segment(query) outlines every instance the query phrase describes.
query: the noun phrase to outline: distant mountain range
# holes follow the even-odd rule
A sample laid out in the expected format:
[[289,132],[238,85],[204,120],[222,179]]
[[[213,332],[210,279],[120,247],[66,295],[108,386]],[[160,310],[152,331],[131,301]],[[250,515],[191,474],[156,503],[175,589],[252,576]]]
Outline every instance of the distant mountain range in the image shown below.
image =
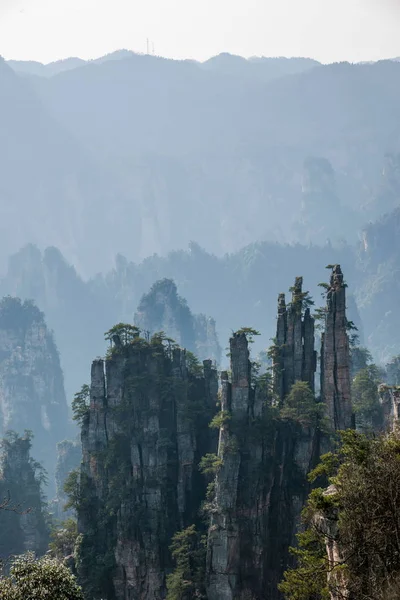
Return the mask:
[[[204,69],[225,72],[237,76],[256,76],[265,81],[282,76],[302,72],[320,64],[317,60],[305,58],[292,58],[278,57],[274,58],[262,57],[252,57],[248,59],[227,53],[222,53],[202,63],[192,60],[182,61],[193,63]],[[144,56],[128,50],[123,49],[92,60],[85,60],[75,57],[60,60],[45,64],[35,61],[20,61],[12,60],[6,61],[16,73],[37,76],[48,77],[89,64],[100,64],[104,62]]]
[[[223,54],[202,63],[170,60],[123,51],[86,63],[74,58],[40,67],[35,63],[29,77],[14,71],[28,68],[19,63],[0,62],[0,207],[0,269],[4,269],[6,257],[27,243],[58,247],[69,262],[87,276],[111,267],[118,252],[137,262],[153,254],[186,247],[192,240],[216,255],[233,252],[254,241],[325,243],[328,238],[334,244],[355,241],[364,224],[397,207],[399,195],[398,158],[400,151],[400,64],[393,60],[364,65],[339,64],[323,65],[307,59],[249,59]],[[37,76],[41,68],[48,76]]]

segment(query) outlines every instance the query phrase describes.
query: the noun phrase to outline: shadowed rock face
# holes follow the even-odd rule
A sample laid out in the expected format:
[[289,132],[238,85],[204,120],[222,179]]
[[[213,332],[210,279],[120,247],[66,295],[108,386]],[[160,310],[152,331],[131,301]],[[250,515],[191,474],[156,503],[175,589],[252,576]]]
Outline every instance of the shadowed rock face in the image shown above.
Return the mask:
[[297,277],[293,289],[291,302],[287,307],[284,294],[280,294],[278,298],[278,311],[276,340],[277,354],[274,366],[274,387],[276,395],[282,402],[289,393],[292,386],[296,381],[306,381],[313,392],[315,387],[314,382],[316,367],[316,353],[314,347],[315,340],[314,333],[314,321],[309,308],[302,310],[302,285],[303,281],[301,277]]
[[[314,516],[314,522],[318,530],[324,535],[328,566],[328,583],[330,590],[330,600],[347,600],[351,598],[348,588],[348,582],[345,571],[341,571],[334,568],[345,562],[340,543],[339,524],[339,513],[338,508],[327,503],[326,509],[318,511]],[[338,493],[334,485],[330,485],[322,494],[327,498],[334,496]]]
[[[308,295],[302,291],[302,278],[296,278],[291,303],[287,306],[283,295],[279,295],[274,394],[267,376],[255,376],[246,336],[242,329],[230,339],[230,372],[222,372],[220,392],[221,413],[213,423],[219,423],[219,442],[207,426],[215,411],[218,387],[217,374],[210,361],[204,361],[202,370],[193,363],[193,357],[156,334],[148,342],[138,336],[129,341],[115,340],[108,359],[94,361],[92,367],[90,405],[83,419],[82,436],[81,502],[78,511],[79,528],[83,535],[79,551],[79,574],[89,595],[97,600],[161,600],[166,597],[166,576],[173,567],[169,547],[175,533],[193,524],[200,525],[199,508],[204,500],[209,519],[205,580],[208,600],[281,600],[278,585],[291,560],[289,553],[300,524],[300,513],[309,493],[307,474],[316,464],[325,438],[317,429],[317,417],[299,411],[283,411],[288,393],[295,382],[307,382],[313,391],[316,362],[314,346],[314,320],[307,305]],[[349,377],[349,357],[343,277],[339,267],[334,267],[329,290],[322,361],[323,392],[332,427],[338,429],[351,420]],[[216,450],[215,479],[206,496],[205,483],[197,468],[201,457]],[[337,387],[329,387],[329,376]],[[278,392],[279,408],[274,400]]]
[[70,472],[79,468],[82,456],[80,443],[75,440],[63,440],[57,444],[57,460],[55,476],[56,488],[56,495],[52,507],[58,519],[63,520],[74,516],[74,512],[70,509],[65,512],[64,507],[68,501],[68,497],[64,490],[64,485]]
[[327,297],[325,331],[322,337],[321,356],[321,396],[326,405],[327,414],[332,428],[337,431],[352,427],[352,415],[350,385],[350,358],[349,343],[347,331],[346,304],[346,290],[340,265],[335,265],[332,270]]
[[222,462],[216,477],[216,490],[208,538],[207,565],[207,590],[208,600],[235,600],[240,598],[271,599],[281,598],[277,586],[290,559],[288,549],[293,541],[299,519],[299,514],[307,492],[306,474],[315,460],[317,439],[314,431],[305,431],[295,425],[272,420],[270,415],[265,391],[256,382],[252,382],[247,340],[244,334],[235,334],[230,341],[231,371],[231,382],[226,372],[221,374],[221,409],[229,414],[230,418],[220,428],[218,455]]
[[41,492],[40,472],[37,468],[30,455],[31,445],[31,436],[26,434],[21,438],[12,431],[2,440],[0,459],[0,495],[1,501],[9,496],[10,500],[9,508],[20,506],[16,512],[8,510],[0,510],[0,526],[2,533],[0,541],[0,559],[7,559],[13,554],[19,554],[29,551],[35,552],[39,555],[44,554],[48,546],[49,534],[45,520]]
[[[165,576],[173,565],[169,549],[173,534],[197,521],[200,504],[205,495],[205,482],[196,467],[202,455],[216,451],[216,438],[207,426],[215,411],[218,389],[216,372],[209,361],[205,361],[202,374],[194,375],[187,366],[185,350],[166,350],[161,343],[141,341],[136,344],[115,349],[111,358],[94,362],[92,366],[90,406],[82,427],[82,487],[84,496],[93,500],[90,507],[81,506],[78,512],[80,530],[84,532],[81,554],[83,558],[80,574],[95,598],[110,598],[143,600],[165,597]],[[108,558],[96,573],[90,558],[94,554]],[[105,524],[100,530],[98,522]]]

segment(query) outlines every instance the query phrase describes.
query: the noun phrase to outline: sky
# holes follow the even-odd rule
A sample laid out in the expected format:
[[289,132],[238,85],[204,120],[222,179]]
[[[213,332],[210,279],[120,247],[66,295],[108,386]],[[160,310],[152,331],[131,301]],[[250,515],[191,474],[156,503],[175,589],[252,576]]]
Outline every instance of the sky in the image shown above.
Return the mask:
[[73,56],[85,59],[95,58],[122,48],[146,53],[146,38],[154,45],[155,54],[171,58],[188,58],[204,60],[221,52],[228,52],[245,56],[302,56],[311,57],[326,63],[344,60],[352,62],[396,57],[400,56],[400,0],[0,0],[0,55],[7,59],[36,60],[45,63]]

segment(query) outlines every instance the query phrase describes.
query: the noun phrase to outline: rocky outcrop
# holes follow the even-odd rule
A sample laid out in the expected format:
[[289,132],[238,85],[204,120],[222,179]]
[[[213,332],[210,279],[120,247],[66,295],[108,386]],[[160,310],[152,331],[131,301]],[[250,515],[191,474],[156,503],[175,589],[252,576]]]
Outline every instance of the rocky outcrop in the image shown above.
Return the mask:
[[30,456],[31,444],[31,435],[27,432],[22,438],[13,432],[9,432],[2,442],[0,461],[0,499],[8,498],[7,510],[0,510],[0,526],[2,533],[0,537],[0,559],[8,558],[12,554],[20,554],[30,550],[40,555],[46,551],[49,537],[44,515],[44,507],[42,502],[41,487],[43,473],[39,464],[32,460]]
[[174,533],[197,521],[200,504],[205,496],[205,483],[197,467],[201,456],[216,451],[216,438],[207,426],[214,413],[217,399],[217,377],[210,360],[202,366],[189,364],[184,350],[163,345],[162,337],[154,336],[149,342],[137,337],[133,343],[114,347],[108,360],[96,360],[92,365],[90,403],[82,426],[82,441],[83,459],[81,477],[82,502],[78,510],[79,527],[83,534],[79,555],[80,577],[93,598],[115,598],[123,600],[145,600],[165,597],[165,577],[172,564],[169,548]]
[[332,269],[329,287],[327,291],[327,298],[325,322],[325,330],[322,336],[321,345],[321,397],[326,406],[327,416],[332,430],[342,430],[352,427],[353,422],[352,415],[350,383],[350,355],[348,333],[348,322],[346,316],[346,287],[340,265],[335,265]]
[[43,314],[29,301],[22,302],[17,298],[6,297],[0,302],[0,433],[5,434],[9,429],[21,434],[26,430],[30,430],[34,433],[33,450],[36,457],[48,471],[49,477],[50,493],[54,488],[54,477],[56,462],[56,443],[65,438],[68,431],[68,412],[63,383],[63,377],[58,352],[51,332],[47,329]]
[[158,331],[163,331],[179,345],[196,354],[202,360],[211,359],[219,363],[221,359],[221,350],[218,340],[215,321],[203,315],[193,315],[185,299],[178,295],[176,284],[170,279],[163,279],[154,284],[148,294],[143,295],[134,318],[135,324],[143,331],[151,335]]
[[[309,493],[308,471],[316,465],[325,436],[319,431],[320,406],[315,406],[314,383],[316,364],[314,344],[314,318],[310,312],[311,298],[302,289],[302,278],[297,278],[287,307],[284,295],[279,295],[277,335],[272,354],[274,358],[272,383],[268,372],[260,375],[250,357],[246,327],[230,338],[230,372],[221,372],[220,410],[211,424],[220,430],[217,442],[208,424],[215,410],[218,387],[217,374],[211,360],[198,364],[192,354],[182,350],[162,334],[140,338],[138,328],[121,324],[108,333],[112,344],[107,360],[97,359],[92,366],[90,405],[83,414],[82,439],[83,460],[81,470],[78,519],[81,538],[77,559],[80,578],[91,600],[161,600],[166,597],[166,578],[173,566],[169,546],[175,533],[193,525],[202,533],[206,528],[199,516],[199,507],[208,517],[207,553],[205,579],[208,600],[280,600],[278,585],[291,560],[289,547],[294,545],[300,522],[300,514]],[[322,361],[323,397],[333,429],[344,428],[351,419],[349,366],[350,361],[345,310],[345,286],[339,266],[335,266],[328,294]],[[207,490],[197,467],[204,454],[208,472],[216,475]],[[185,565],[180,573],[185,581],[194,574]],[[151,303],[152,310],[161,308],[161,302]]]
[[81,446],[78,441],[70,440],[65,440],[57,444],[57,459],[55,475],[56,489],[56,496],[53,502],[53,509],[58,519],[63,520],[70,517],[74,514],[72,510],[63,510],[68,501],[68,498],[64,490],[64,485],[70,472],[79,468],[82,456]]
[[274,419],[268,393],[259,382],[252,382],[247,339],[243,332],[235,335],[230,339],[231,381],[226,373],[222,373],[221,380],[222,391],[221,406],[224,417],[220,431],[218,455],[221,462],[215,481],[215,498],[211,508],[207,558],[207,590],[208,600],[236,600],[244,598],[265,599],[276,599],[280,597],[277,586],[290,559],[288,550],[293,541],[298,522],[299,512],[307,494],[306,475],[315,458],[315,432],[305,432],[295,424]]
[[399,386],[392,386],[384,384],[381,384],[378,389],[379,393],[379,398],[382,409],[383,423],[383,427],[386,432],[399,430],[400,408],[400,390]]
[[203,314],[194,315],[195,345],[195,354],[202,360],[212,359],[218,366],[221,362],[222,352],[218,337],[216,326],[216,322],[214,319]]
[[324,537],[327,556],[327,575],[330,600],[346,600],[351,597],[348,588],[348,581],[346,577],[346,571],[339,567],[345,562],[343,556],[340,542],[339,527],[339,511],[337,505],[332,500],[337,494],[337,490],[334,485],[330,485],[323,493],[324,503],[324,508],[316,512],[313,517],[314,526]]
[[293,384],[297,381],[306,381],[309,385],[311,390],[314,391],[314,381],[317,361],[314,346],[315,341],[314,332],[314,319],[311,315],[309,307],[303,308],[303,303],[307,293],[302,292],[302,277],[297,277],[293,286],[291,302],[287,307],[284,294],[280,294],[278,298],[278,308],[277,329],[274,359],[274,392],[281,403],[288,394]]
[[361,224],[359,216],[350,206],[343,203],[337,189],[337,176],[329,160],[322,157],[309,157],[304,161],[301,194],[301,208],[298,220],[294,228],[299,236],[303,243],[323,245],[329,240],[337,242],[340,238],[347,239],[356,228]]

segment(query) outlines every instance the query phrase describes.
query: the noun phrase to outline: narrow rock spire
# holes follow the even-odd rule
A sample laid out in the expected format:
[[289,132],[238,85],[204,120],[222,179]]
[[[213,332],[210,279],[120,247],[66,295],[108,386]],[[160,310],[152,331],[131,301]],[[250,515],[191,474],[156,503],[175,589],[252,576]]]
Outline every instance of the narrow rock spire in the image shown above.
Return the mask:
[[332,428],[336,430],[346,429],[352,427],[352,415],[350,385],[350,354],[347,330],[346,305],[346,289],[340,265],[335,265],[332,269],[329,288],[327,294],[327,300],[325,324],[325,331],[322,337],[321,354],[321,391],[322,399],[326,405],[327,414]]
[[[240,545],[240,518],[238,514],[238,495],[240,487],[240,471],[242,459],[241,452],[237,444],[236,432],[232,431],[231,426],[228,422],[220,428],[218,455],[221,461],[221,467],[216,478],[215,508],[212,513],[208,538],[207,561],[207,595],[210,600],[233,600],[238,597],[239,590],[241,562]],[[230,383],[226,372],[221,373],[221,408],[223,412],[228,411],[232,420],[239,430],[247,424],[248,415],[251,402],[251,374],[249,358],[248,342],[245,333],[234,334],[230,341],[232,383]]]
[[274,364],[273,365],[274,389],[275,393],[278,398],[283,399],[285,395],[285,385],[284,362],[284,356],[287,333],[287,311],[285,298],[285,294],[281,293],[278,297],[278,310],[277,327],[276,342],[277,350],[273,357]]

